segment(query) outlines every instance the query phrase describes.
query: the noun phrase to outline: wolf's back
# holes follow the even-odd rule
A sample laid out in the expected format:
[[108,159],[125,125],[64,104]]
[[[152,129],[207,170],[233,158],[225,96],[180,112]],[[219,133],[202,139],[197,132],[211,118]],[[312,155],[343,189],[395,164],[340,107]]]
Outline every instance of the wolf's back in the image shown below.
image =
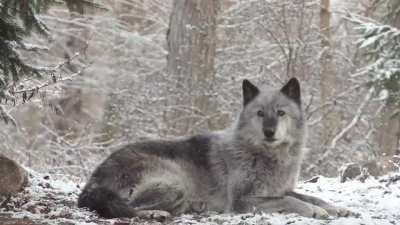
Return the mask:
[[122,199],[115,193],[105,188],[101,187],[96,187],[98,188],[93,188],[89,189],[85,188],[78,198],[78,207],[83,208],[87,208],[95,211],[101,216],[105,218],[130,217],[135,216],[135,210],[131,207]]

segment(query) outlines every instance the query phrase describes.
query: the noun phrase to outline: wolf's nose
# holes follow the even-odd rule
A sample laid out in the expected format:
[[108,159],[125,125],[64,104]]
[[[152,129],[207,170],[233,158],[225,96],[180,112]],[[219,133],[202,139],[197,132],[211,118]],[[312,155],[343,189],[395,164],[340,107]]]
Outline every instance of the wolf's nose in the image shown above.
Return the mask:
[[275,133],[274,129],[265,129],[264,132],[265,137],[270,138],[272,138],[273,137]]

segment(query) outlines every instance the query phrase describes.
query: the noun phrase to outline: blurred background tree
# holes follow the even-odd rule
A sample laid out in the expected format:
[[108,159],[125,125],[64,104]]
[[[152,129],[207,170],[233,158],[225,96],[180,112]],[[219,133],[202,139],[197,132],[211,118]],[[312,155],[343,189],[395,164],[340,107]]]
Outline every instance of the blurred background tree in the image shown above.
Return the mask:
[[386,170],[392,167],[392,159],[394,155],[400,154],[400,147],[399,143],[400,137],[400,45],[400,1],[396,0],[375,0],[371,6],[370,16],[376,20],[363,18],[365,20],[356,19],[355,21],[358,25],[357,29],[361,32],[362,36],[358,42],[361,49],[363,49],[368,64],[359,72],[369,75],[370,80],[369,84],[374,87],[379,94],[379,98],[386,102],[378,119],[376,138],[380,151],[375,152],[381,159],[378,166]]
[[[175,0],[173,6],[167,36],[168,51],[167,66],[167,71],[170,82],[169,88],[166,91],[170,97],[165,103],[166,107],[164,114],[164,120],[167,128],[164,132],[168,134],[181,135],[185,135],[224,128],[216,124],[221,114],[218,111],[218,104],[216,104],[215,88],[215,72],[214,65],[216,46],[216,23],[218,7],[218,2],[214,0],[205,0],[201,1],[193,0]],[[185,95],[181,94],[184,91]]]

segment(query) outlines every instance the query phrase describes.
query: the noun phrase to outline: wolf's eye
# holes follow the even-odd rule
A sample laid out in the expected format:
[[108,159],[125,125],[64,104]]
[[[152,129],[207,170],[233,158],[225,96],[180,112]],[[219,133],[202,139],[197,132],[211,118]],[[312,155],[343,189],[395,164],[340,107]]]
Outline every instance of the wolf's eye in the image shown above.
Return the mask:
[[286,114],[285,111],[281,110],[277,110],[277,115],[281,117],[285,115]]
[[257,111],[257,115],[260,117],[264,117],[264,112],[262,110],[258,110],[260,111]]

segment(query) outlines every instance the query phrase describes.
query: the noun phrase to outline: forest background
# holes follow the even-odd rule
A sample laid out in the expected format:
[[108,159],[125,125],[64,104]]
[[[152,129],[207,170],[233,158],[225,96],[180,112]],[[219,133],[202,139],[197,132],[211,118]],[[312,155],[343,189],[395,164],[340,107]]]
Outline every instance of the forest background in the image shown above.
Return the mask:
[[303,179],[316,175],[335,176],[343,165],[356,163],[367,169],[370,174],[376,176],[398,169],[400,129],[399,105],[400,75],[400,2],[395,0],[248,0],[201,0],[127,0],[103,1],[1,0],[0,5],[0,152],[34,171],[53,174],[83,183],[99,162],[109,155],[115,145],[150,138],[169,138],[225,128],[234,120],[241,106],[241,81],[246,78],[257,84],[279,87],[292,76],[298,77],[301,81],[303,102],[309,132],[306,146],[309,150],[302,171]]

